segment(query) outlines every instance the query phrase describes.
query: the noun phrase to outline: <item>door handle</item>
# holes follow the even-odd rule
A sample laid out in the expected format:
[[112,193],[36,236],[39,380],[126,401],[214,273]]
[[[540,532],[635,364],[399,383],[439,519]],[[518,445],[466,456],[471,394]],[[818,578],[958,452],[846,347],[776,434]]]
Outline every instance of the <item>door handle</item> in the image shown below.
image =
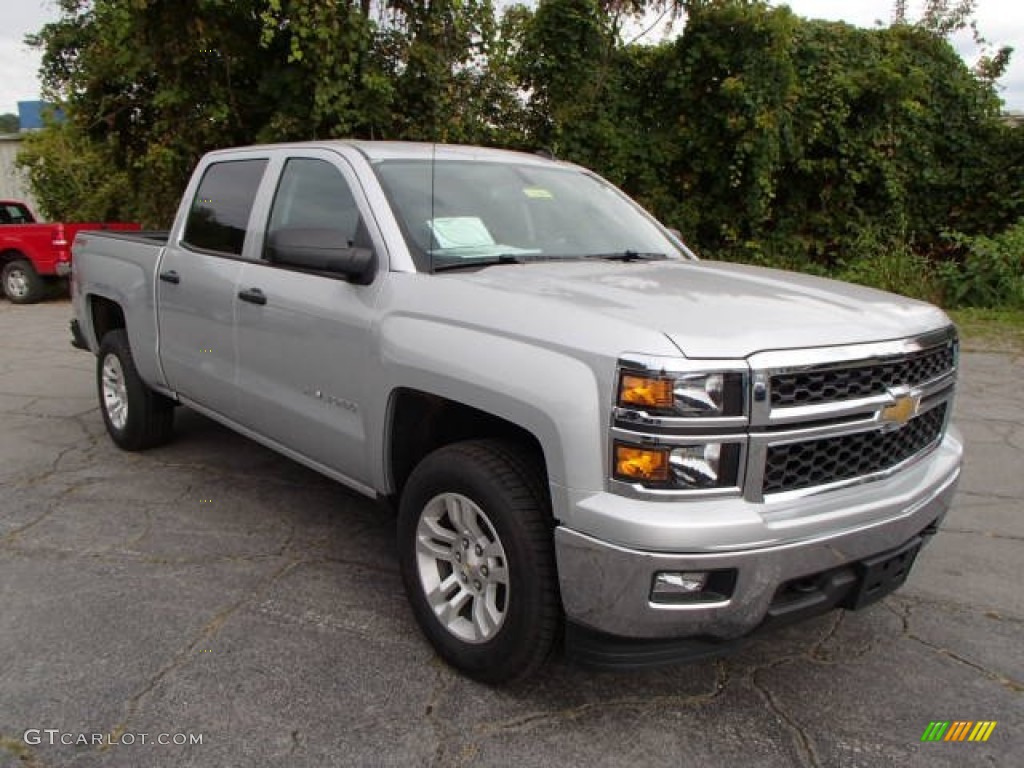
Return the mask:
[[258,288],[252,288],[239,291],[238,298],[247,302],[259,305],[265,305],[267,302],[267,296]]
[[173,284],[180,284],[180,276],[175,270],[171,270],[159,273],[159,278],[161,281]]

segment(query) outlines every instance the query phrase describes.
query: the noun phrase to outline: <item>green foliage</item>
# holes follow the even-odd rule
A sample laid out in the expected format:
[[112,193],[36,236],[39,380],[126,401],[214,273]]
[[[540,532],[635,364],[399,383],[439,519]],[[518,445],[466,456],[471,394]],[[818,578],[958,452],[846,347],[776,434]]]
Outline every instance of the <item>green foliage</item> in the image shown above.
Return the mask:
[[[540,0],[535,9],[513,4],[497,13],[491,0],[59,0],[62,16],[31,39],[42,51],[45,94],[62,105],[70,120],[33,138],[24,162],[45,211],[96,211],[166,227],[195,160],[211,148],[252,143],[337,137],[427,140],[548,150],[599,171],[684,234],[696,250],[713,257],[830,274],[925,298],[963,304],[1017,301],[1014,223],[1024,218],[1024,130],[1001,123],[994,82],[1005,70],[1010,52],[989,50],[973,25],[974,0],[926,0],[919,20],[908,20],[905,2],[896,2],[893,25],[871,29],[806,19],[758,0]],[[656,46],[624,42],[626,22],[655,7],[686,13],[683,34]],[[946,38],[961,30],[970,30],[986,54],[976,69],[967,68]]]
[[859,240],[858,257],[840,263],[835,275],[840,279],[934,303],[940,303],[943,297],[941,284],[930,261],[914,251],[906,243],[888,238],[880,237],[867,230]]
[[63,124],[27,134],[17,160],[18,167],[25,171],[34,190],[45,192],[37,197],[42,214],[46,219],[57,221],[101,221],[117,218],[126,208],[126,202],[131,199],[131,185],[127,174],[112,167],[104,147],[86,138],[72,124]]
[[937,269],[946,289],[946,301],[952,307],[1002,307],[1024,309],[1024,218],[997,236],[968,236],[957,233],[949,235],[949,239],[958,247],[962,254],[960,258],[941,263]]
[[0,114],[0,134],[17,133],[20,128],[20,121],[18,115],[8,113]]

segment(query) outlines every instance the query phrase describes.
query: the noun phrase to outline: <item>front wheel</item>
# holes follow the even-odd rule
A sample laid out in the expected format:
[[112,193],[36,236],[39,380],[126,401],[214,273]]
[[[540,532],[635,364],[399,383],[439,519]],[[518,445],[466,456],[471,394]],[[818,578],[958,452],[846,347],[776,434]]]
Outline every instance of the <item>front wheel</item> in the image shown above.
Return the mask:
[[8,262],[3,268],[1,277],[4,293],[11,302],[17,304],[29,304],[37,302],[46,294],[46,284],[28,260],[19,258]]
[[403,493],[399,512],[399,550],[403,580],[418,624],[443,659],[466,674],[482,682],[495,683],[528,676],[544,662],[552,650],[561,620],[549,503],[539,464],[529,452],[503,441],[483,440],[450,444],[430,454],[414,470]]
[[102,339],[97,360],[97,381],[100,409],[109,435],[118,446],[129,451],[143,450],[166,443],[171,437],[173,427],[174,405],[172,401],[149,388],[139,375],[134,363],[126,333],[122,328],[107,333]]

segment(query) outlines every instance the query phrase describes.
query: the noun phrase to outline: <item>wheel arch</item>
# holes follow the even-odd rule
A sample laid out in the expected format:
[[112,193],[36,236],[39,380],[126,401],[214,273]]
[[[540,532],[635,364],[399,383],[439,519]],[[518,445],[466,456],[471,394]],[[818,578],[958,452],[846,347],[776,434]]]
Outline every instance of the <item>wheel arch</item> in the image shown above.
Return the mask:
[[447,445],[468,440],[494,438],[519,444],[536,456],[543,471],[542,483],[546,490],[548,483],[548,461],[542,440],[527,428],[504,418],[456,400],[408,387],[402,387],[392,391],[389,405],[385,445],[389,495],[399,496],[413,470],[426,455]]
[[119,303],[106,297],[93,294],[87,297],[88,315],[90,323],[90,330],[93,335],[97,349],[104,336],[111,331],[121,329],[127,330],[127,325],[123,309]]
[[21,259],[25,260],[31,263],[31,259],[25,252],[14,246],[0,246],[0,269],[9,262]]

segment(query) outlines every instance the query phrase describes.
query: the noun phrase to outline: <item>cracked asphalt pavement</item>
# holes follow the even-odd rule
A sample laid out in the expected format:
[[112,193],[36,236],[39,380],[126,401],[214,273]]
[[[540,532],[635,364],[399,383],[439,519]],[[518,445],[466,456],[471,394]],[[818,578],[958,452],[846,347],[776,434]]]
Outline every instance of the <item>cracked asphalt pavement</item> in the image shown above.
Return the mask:
[[[557,661],[530,682],[495,690],[462,678],[438,661],[415,627],[397,572],[393,519],[365,499],[189,411],[179,410],[174,443],[143,454],[122,453],[107,439],[96,404],[93,357],[68,346],[69,302],[0,307],[0,766],[517,766],[916,766],[1019,765],[1024,739],[1024,390],[1024,359],[1018,354],[964,353],[957,416],[969,447],[966,469],[953,510],[902,590],[867,611],[824,617],[760,637],[727,659],[634,673],[600,673]],[[986,743],[920,743],[924,728],[933,720],[998,721]],[[108,744],[60,744],[95,735]],[[180,735],[203,743],[174,745]]]

